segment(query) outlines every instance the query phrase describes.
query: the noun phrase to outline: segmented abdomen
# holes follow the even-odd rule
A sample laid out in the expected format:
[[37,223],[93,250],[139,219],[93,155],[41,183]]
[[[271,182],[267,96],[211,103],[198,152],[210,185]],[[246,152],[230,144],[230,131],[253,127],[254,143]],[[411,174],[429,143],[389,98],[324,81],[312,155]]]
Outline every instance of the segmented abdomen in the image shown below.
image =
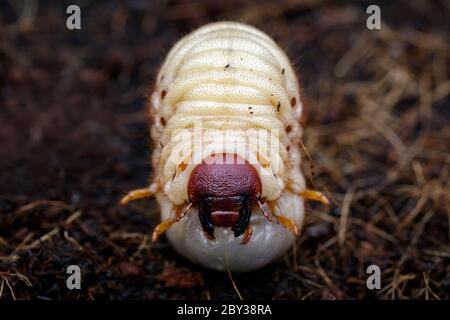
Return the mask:
[[[186,185],[190,173],[189,167],[181,163],[193,158],[196,148],[204,151],[213,148],[228,152],[233,152],[224,140],[236,139],[238,143],[248,147],[248,151],[235,151],[247,159],[253,156],[258,162],[257,168],[262,174],[263,196],[272,201],[279,196],[290,178],[299,189],[304,183],[299,169],[300,157],[297,142],[302,132],[298,120],[303,112],[297,79],[286,55],[270,37],[255,28],[235,22],[223,22],[206,25],[180,40],[169,53],[159,73],[155,91],[152,96],[152,107],[151,112],[155,119],[152,128],[152,136],[155,143],[153,162],[157,176],[170,200],[175,204],[181,204],[187,200]],[[196,123],[202,123],[201,147],[193,143],[194,129]],[[261,154],[261,150],[268,150],[274,147],[274,140],[277,148],[270,159]],[[256,148],[251,142],[254,135],[264,142]],[[184,143],[184,155],[180,158],[177,152]],[[261,129],[274,139],[265,141]],[[228,130],[228,136],[223,140],[223,130]],[[278,166],[274,165],[274,160],[278,159]]]

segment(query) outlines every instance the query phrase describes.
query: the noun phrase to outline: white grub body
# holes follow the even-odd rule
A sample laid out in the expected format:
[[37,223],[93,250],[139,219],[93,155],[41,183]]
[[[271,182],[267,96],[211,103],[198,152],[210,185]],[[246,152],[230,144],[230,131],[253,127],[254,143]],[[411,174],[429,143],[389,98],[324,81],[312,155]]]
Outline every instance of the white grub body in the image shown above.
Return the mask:
[[[200,161],[215,152],[234,153],[251,162],[259,173],[262,183],[262,198],[269,203],[276,214],[291,218],[300,230],[303,221],[304,207],[303,198],[295,194],[306,187],[300,168],[301,155],[299,145],[302,129],[299,122],[302,112],[302,107],[298,81],[287,56],[269,36],[253,27],[237,22],[219,22],[203,26],[178,41],[169,53],[159,72],[155,89],[151,98],[150,113],[153,119],[151,131],[154,144],[153,163],[155,178],[161,185],[161,190],[157,195],[162,221],[174,217],[176,210],[189,202],[187,188],[190,173]],[[251,224],[254,232],[248,244],[241,244],[243,235],[235,238],[231,229],[215,228],[215,240],[208,239],[203,232],[196,208],[192,208],[186,216],[167,230],[166,235],[169,241],[178,252],[192,261],[215,270],[241,272],[257,269],[279,257],[291,247],[295,239],[294,235],[272,217],[272,222],[268,221],[256,206],[252,209]],[[252,141],[256,135],[259,139],[257,149]],[[261,150],[272,150],[268,159]],[[201,123],[200,135],[195,127]],[[264,132],[272,134],[269,140]],[[234,139],[232,144],[228,143],[230,139]],[[200,144],[195,138],[200,137]]]

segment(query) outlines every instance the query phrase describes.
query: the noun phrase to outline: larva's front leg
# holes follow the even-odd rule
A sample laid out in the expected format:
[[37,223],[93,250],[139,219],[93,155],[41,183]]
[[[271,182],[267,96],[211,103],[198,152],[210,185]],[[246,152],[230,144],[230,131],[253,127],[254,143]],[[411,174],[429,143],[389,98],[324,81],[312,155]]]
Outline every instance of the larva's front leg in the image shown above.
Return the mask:
[[147,188],[136,189],[128,192],[125,196],[121,198],[120,203],[122,205],[126,205],[130,202],[136,200],[153,197],[156,193],[160,191],[160,186],[158,182],[154,182]]
[[299,192],[298,194],[302,197],[309,200],[317,201],[321,203],[326,206],[329,206],[330,204],[329,200],[328,199],[324,194],[319,191],[315,190],[306,189],[304,190]]
[[[282,225],[296,236],[300,234],[297,226],[294,220],[287,217],[282,214],[276,214],[276,202],[270,202],[269,206],[264,202],[258,200],[258,204],[263,214],[270,223],[271,220],[270,213],[275,217],[276,221]],[[318,191],[306,189],[302,191],[296,192],[291,188],[287,188],[292,192],[306,199],[317,201],[327,206],[329,205],[329,201],[325,195]]]
[[[292,192],[306,199],[320,202],[321,203],[326,206],[329,206],[329,201],[327,197],[322,193],[316,190],[311,190],[307,189],[297,192],[296,192],[290,188],[287,188]],[[290,218],[286,217],[282,214],[276,214],[274,207],[272,210],[272,214],[276,219],[276,220],[290,231],[296,236],[300,234],[297,226],[295,222]]]
[[288,189],[295,194],[296,194],[306,199],[316,201],[321,203],[326,206],[330,206],[330,202],[326,196],[321,192],[317,190],[306,189],[302,189],[297,186],[296,185],[292,180],[289,180],[288,185]]
[[156,226],[152,234],[152,242],[156,242],[160,235],[162,234],[174,224],[178,222],[189,212],[192,207],[192,203],[190,203],[180,210],[181,207],[177,207],[174,218],[171,218],[163,221]]
[[267,204],[263,203],[260,206],[261,211],[263,212],[266,218],[271,222],[268,210],[269,209],[272,216],[275,217],[276,221],[279,223],[288,230],[295,236],[299,236],[299,233],[297,225],[293,219],[286,217],[283,213],[277,214],[276,211],[277,206],[275,201],[272,201]]
[[274,214],[273,214],[277,221],[281,224],[287,229],[295,236],[297,236],[299,235],[299,231],[297,226],[295,222],[291,219],[286,217],[281,214],[280,215]]
[[[192,203],[188,203],[184,208],[179,206],[177,208],[175,211],[175,217],[163,221],[156,226],[152,234],[152,241],[156,242],[160,235],[162,234],[174,224],[180,221],[189,211],[192,207]],[[148,188],[144,188],[133,190],[127,193],[120,201],[120,205],[126,205],[130,202],[135,200],[153,197],[156,193],[161,191],[160,186],[158,182],[153,182]]]
[[244,233],[243,240],[242,238],[241,244],[244,245],[249,241],[253,233],[252,225],[250,223]]

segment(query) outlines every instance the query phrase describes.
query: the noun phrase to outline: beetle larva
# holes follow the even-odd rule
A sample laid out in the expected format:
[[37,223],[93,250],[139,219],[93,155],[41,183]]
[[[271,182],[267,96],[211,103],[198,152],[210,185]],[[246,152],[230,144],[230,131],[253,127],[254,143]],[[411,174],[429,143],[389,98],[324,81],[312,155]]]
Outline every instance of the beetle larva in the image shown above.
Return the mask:
[[300,167],[301,155],[299,145],[302,130],[299,120],[302,114],[302,105],[297,78],[287,56],[269,36],[253,27],[235,22],[219,22],[203,26],[178,41],[168,54],[159,72],[155,89],[150,99],[151,131],[154,147],[152,159],[155,177],[149,188],[132,191],[121,200],[123,204],[135,199],[156,195],[161,211],[162,222],[153,231],[153,241],[165,231],[169,241],[177,251],[194,262],[216,270],[247,271],[262,267],[287,251],[301,227],[304,214],[304,197],[328,203],[320,192],[307,190]]

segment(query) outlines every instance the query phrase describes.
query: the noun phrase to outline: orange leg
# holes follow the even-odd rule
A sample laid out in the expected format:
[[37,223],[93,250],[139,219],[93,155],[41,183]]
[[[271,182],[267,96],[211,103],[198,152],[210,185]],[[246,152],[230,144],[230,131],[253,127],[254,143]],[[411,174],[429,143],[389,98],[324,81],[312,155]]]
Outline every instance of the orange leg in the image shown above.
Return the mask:
[[156,226],[152,234],[152,242],[156,242],[160,235],[162,234],[169,228],[174,224],[182,219],[189,211],[192,207],[192,203],[190,203],[184,207],[182,211],[179,209],[182,207],[178,207],[176,210],[175,218],[168,219],[163,221]]
[[152,234],[152,241],[155,242],[156,242],[160,235],[162,234],[169,228],[178,221],[176,217],[175,219],[171,219],[165,220],[158,224],[155,228]]
[[305,189],[301,191],[298,191],[299,189],[301,190],[301,188],[296,185],[294,181],[290,179],[289,180],[287,186],[288,188],[292,193],[297,194],[302,197],[309,200],[317,201],[321,203],[326,206],[327,206],[331,205],[328,199],[324,194],[317,190]]
[[306,189],[302,191],[298,193],[298,194],[306,199],[317,201],[321,203],[326,206],[329,206],[330,203],[327,197],[322,193],[318,191]]
[[294,234],[295,236],[299,236],[299,231],[297,226],[295,222],[291,219],[282,215],[275,214],[276,210],[276,203],[273,201],[269,201],[271,202],[264,203],[260,206],[261,210],[266,211],[265,216],[270,211],[273,216],[277,221],[279,223]]
[[[257,200],[257,203],[259,207],[266,219],[270,222],[271,222],[271,219],[269,214],[270,210],[265,202],[261,202],[260,200]],[[273,210],[272,211],[273,213]]]
[[120,205],[125,205],[132,201],[140,199],[152,197],[153,195],[159,191],[159,184],[154,182],[147,188],[145,188],[133,190],[127,193],[120,201]]
[[247,241],[249,241],[251,237],[253,232],[252,231],[252,226],[253,225],[249,224],[246,230],[245,230],[241,244],[243,245],[247,243],[249,242]]
[[293,220],[282,215],[277,215],[273,213],[272,213],[278,222],[281,224],[290,231],[296,236],[297,236],[299,235],[299,231],[297,226],[295,222]]

